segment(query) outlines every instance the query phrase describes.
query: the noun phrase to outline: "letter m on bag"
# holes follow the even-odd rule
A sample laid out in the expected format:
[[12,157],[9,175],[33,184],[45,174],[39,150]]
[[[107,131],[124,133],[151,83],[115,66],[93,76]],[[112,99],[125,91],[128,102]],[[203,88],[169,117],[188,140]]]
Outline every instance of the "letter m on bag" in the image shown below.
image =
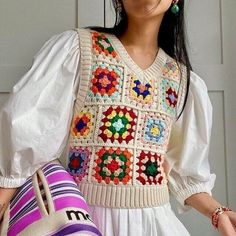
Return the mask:
[[70,211],[66,211],[67,216],[69,220],[74,220],[72,219],[77,220],[90,220],[91,222],[90,216],[87,214],[85,214],[81,211],[76,211],[72,210]]

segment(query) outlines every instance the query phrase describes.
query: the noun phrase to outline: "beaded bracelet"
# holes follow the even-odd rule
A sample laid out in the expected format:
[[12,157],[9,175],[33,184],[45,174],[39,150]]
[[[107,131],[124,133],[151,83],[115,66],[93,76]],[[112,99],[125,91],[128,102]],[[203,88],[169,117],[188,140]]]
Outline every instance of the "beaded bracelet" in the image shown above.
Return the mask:
[[224,206],[219,206],[221,207],[217,207],[212,214],[212,224],[217,230],[218,228],[219,215],[220,215],[226,211],[233,211],[229,208]]

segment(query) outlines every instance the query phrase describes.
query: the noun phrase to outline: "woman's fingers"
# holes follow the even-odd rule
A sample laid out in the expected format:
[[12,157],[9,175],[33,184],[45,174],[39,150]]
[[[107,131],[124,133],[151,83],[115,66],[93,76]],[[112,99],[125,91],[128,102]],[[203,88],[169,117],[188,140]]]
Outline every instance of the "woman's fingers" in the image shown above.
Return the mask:
[[225,214],[221,214],[219,217],[218,229],[222,236],[236,236],[236,233],[235,228],[231,222],[230,218]]
[[236,212],[232,211],[228,211],[226,212],[225,212],[229,218],[234,227],[236,227]]

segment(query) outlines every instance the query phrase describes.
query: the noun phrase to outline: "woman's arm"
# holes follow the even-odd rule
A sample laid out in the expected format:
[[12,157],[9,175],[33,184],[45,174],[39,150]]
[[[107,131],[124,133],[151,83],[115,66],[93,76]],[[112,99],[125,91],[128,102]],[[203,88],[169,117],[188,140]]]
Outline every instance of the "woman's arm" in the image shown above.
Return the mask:
[[[201,192],[203,193],[200,193],[194,194],[185,200],[185,203],[193,207],[201,213],[207,217],[211,219],[212,214],[217,207],[222,206],[220,203],[207,193]],[[218,228],[222,235],[229,236],[235,236],[236,234],[236,230],[235,232],[236,226],[236,212],[230,212],[225,212],[219,216],[219,224]]]
[[65,147],[68,134],[68,128],[72,115],[74,101],[77,93],[77,83],[80,54],[79,40],[78,33],[74,30],[69,30],[54,36],[49,39],[35,56],[30,70],[13,86],[10,96],[0,111],[0,187],[5,188],[13,188],[22,186],[27,180],[32,175],[45,164],[59,157]]
[[16,188],[11,188],[7,189],[3,188],[0,188],[0,222],[1,220],[3,215],[9,203],[16,191]]

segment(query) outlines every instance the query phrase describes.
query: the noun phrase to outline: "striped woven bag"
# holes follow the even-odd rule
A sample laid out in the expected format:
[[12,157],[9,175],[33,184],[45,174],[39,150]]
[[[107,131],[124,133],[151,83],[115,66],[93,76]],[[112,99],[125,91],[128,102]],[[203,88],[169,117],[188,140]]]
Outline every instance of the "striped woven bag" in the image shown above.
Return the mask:
[[88,211],[88,207],[85,200],[78,189],[77,185],[71,176],[62,166],[58,161],[54,161],[47,164],[39,170],[31,177],[27,181],[23,186],[19,188],[11,201],[4,215],[3,221],[1,225],[0,232],[0,236],[13,236],[17,235],[22,236],[54,236],[73,235],[102,236],[90,217]]

